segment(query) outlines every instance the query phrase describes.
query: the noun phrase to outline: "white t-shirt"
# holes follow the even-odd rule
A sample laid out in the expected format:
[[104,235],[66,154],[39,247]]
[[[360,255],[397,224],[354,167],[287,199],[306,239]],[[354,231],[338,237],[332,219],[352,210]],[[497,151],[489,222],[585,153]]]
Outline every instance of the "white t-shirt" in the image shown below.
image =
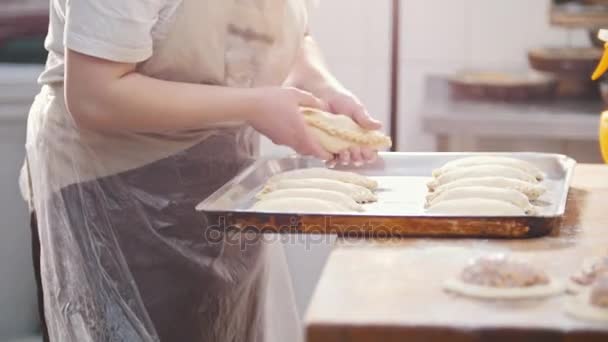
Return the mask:
[[[44,86],[31,108],[28,120],[27,154],[30,165],[50,177],[45,187],[55,191],[70,184],[91,180],[142,166],[184,150],[213,135],[226,133],[226,127],[238,131],[236,139],[246,146],[251,140],[242,123],[227,123],[197,131],[179,132],[168,132],[164,134],[110,133],[87,131],[76,126],[65,105],[63,91],[65,49],[71,49],[84,54],[117,62],[136,63],[138,71],[154,78],[181,82],[213,84],[223,86],[248,87],[280,85],[287,76],[299,49],[307,26],[309,0],[51,0],[50,24],[45,46],[49,52],[46,68],[38,80]],[[30,179],[25,168],[23,180]]]
[[45,70],[40,77],[40,83],[45,84],[64,81],[64,49],[68,48],[81,53],[117,62],[132,63],[138,63],[144,61],[152,56],[154,40],[160,40],[166,35],[170,22],[174,17],[181,0],[138,0],[134,1],[114,0],[97,1],[93,0],[51,0],[49,30],[44,44],[49,53]]

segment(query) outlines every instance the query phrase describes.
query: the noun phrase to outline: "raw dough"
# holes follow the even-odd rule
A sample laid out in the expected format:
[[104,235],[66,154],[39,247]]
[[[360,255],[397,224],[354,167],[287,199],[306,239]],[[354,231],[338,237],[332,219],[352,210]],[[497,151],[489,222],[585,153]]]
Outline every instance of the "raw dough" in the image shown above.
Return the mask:
[[475,156],[465,158],[457,159],[449,162],[437,170],[433,171],[433,176],[438,177],[443,174],[461,167],[465,167],[481,165],[501,165],[516,168],[528,173],[540,181],[544,179],[545,175],[541,170],[531,163],[520,159],[498,156]]
[[427,209],[427,213],[434,214],[454,216],[525,216],[526,214],[524,210],[508,202],[499,200],[479,198],[465,198],[463,199],[448,200],[442,201]]
[[533,267],[524,262],[512,259],[503,254],[496,254],[482,257],[474,260],[463,269],[459,277],[448,280],[443,286],[446,290],[472,297],[495,299],[519,299],[550,296],[564,291],[564,285],[557,281],[548,277],[544,272]]
[[350,197],[340,192],[317,189],[302,188],[300,189],[296,188],[294,189],[283,189],[264,194],[258,196],[260,200],[265,200],[285,198],[307,198],[320,199],[336,203],[351,210],[358,211],[363,211],[363,207]]
[[601,308],[608,311],[608,275],[603,275],[594,282],[591,289],[589,300],[590,304],[595,307]]
[[604,256],[602,257],[591,257],[584,260],[580,271],[570,277],[567,284],[569,293],[578,293],[590,287],[598,277],[608,275],[608,256]]
[[508,202],[524,210],[526,214],[531,215],[536,213],[536,209],[529,201],[527,196],[520,192],[512,189],[477,186],[473,186],[469,187],[462,187],[450,189],[440,193],[438,195],[432,194],[427,197],[427,206],[431,208],[439,203],[448,200],[454,200],[470,198],[478,198],[498,200]]
[[513,259],[502,253],[483,256],[473,260],[462,270],[460,278],[463,282],[473,285],[501,288],[518,288],[539,285],[545,285],[549,283],[549,278],[543,271],[535,268],[525,262]]
[[459,168],[445,173],[428,183],[429,189],[434,189],[442,185],[462,179],[471,178],[486,177],[497,176],[520,180],[534,184],[539,182],[534,176],[532,176],[525,172],[512,167],[499,165],[484,165],[480,166],[472,166]]
[[566,313],[576,318],[589,321],[604,322],[608,323],[608,307],[595,306],[591,304],[591,293],[588,289],[580,294],[570,299],[566,306]]
[[251,209],[255,211],[268,212],[291,213],[326,213],[347,212],[349,209],[340,205],[340,204],[318,199],[308,198],[299,198],[282,198],[263,200],[254,204]]
[[552,278],[549,283],[545,285],[540,285],[527,287],[513,288],[498,288],[468,284],[457,278],[453,278],[445,282],[444,287],[445,290],[470,297],[485,299],[525,299],[546,297],[560,294],[564,292],[565,286],[560,282]]
[[324,168],[308,168],[306,169],[297,169],[277,174],[271,177],[268,182],[270,183],[286,179],[293,179],[316,178],[328,179],[348,183],[355,184],[373,190],[377,189],[378,183],[372,179],[353,172],[335,170]]
[[367,147],[379,150],[391,147],[392,143],[391,139],[380,131],[366,130],[362,128],[354,121],[349,117],[345,115],[333,114],[310,108],[302,108],[302,112],[305,120],[311,132],[319,141],[322,146],[328,151],[332,153],[336,153],[352,147]]
[[525,194],[531,200],[535,200],[537,199],[546,192],[546,188],[541,185],[534,184],[516,179],[492,176],[492,177],[469,178],[465,178],[442,185],[435,189],[431,194],[431,196],[435,196],[447,190],[461,187],[474,186],[479,186],[503,188],[516,190]]
[[600,322],[604,322],[608,323],[608,309],[605,309],[592,306],[587,302],[587,297],[582,295],[578,295],[570,299],[566,306],[566,313],[576,318],[584,320]]
[[282,189],[300,189],[305,188],[320,189],[339,192],[348,196],[359,203],[368,203],[378,201],[376,196],[370,189],[354,184],[341,182],[333,179],[311,178],[306,178],[302,179],[285,179],[277,181],[269,182],[258,196],[262,196],[263,194]]

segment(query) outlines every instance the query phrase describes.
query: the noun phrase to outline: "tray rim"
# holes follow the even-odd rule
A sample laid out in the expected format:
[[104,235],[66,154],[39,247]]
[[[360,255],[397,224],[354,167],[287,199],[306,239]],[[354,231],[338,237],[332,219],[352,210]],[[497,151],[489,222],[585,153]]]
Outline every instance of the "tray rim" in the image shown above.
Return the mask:
[[428,156],[447,156],[451,157],[468,156],[482,156],[486,155],[499,156],[527,156],[532,157],[537,156],[552,157],[560,161],[565,169],[564,183],[566,187],[556,207],[557,209],[552,215],[517,216],[488,216],[438,215],[403,215],[369,214],[360,213],[350,214],[341,213],[329,214],[324,213],[268,212],[264,211],[256,212],[242,209],[208,208],[229,189],[240,182],[252,172],[264,164],[274,160],[278,161],[290,159],[315,160],[314,158],[296,155],[289,155],[284,157],[268,156],[261,157],[253,163],[242,170],[229,181],[222,186],[208,197],[195,206],[195,210],[208,214],[216,215],[221,214],[225,215],[230,213],[241,214],[308,216],[320,216],[364,218],[383,218],[387,217],[409,219],[427,219],[432,218],[453,219],[553,219],[561,217],[565,214],[567,203],[568,195],[577,161],[571,157],[564,154],[536,152],[380,152],[378,156],[380,160],[385,157]]

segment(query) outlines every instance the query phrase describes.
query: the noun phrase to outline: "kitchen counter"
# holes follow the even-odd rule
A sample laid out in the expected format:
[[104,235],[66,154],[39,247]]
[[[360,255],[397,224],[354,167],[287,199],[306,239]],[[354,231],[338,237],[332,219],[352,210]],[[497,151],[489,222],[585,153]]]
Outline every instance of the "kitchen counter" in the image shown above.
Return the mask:
[[601,161],[598,144],[598,133],[599,116],[603,107],[599,98],[595,101],[588,101],[561,99],[543,102],[519,103],[461,100],[452,98],[448,83],[443,76],[429,76],[426,81],[424,99],[419,109],[424,130],[435,138],[437,150],[446,152],[455,151],[485,152],[508,151],[529,151],[568,154],[581,162],[595,163]]
[[506,252],[525,259],[559,279],[565,279],[579,268],[581,263],[587,256],[608,250],[608,166],[583,164],[577,167],[570,192],[566,214],[560,226],[548,237],[526,240],[435,239],[339,240],[329,258],[315,292],[306,317],[307,342],[431,341],[608,341],[608,324],[586,322],[571,318],[564,313],[563,308],[570,295],[563,295],[545,299],[508,302],[476,300],[445,293],[441,284],[449,277],[456,275],[470,258],[492,252]]

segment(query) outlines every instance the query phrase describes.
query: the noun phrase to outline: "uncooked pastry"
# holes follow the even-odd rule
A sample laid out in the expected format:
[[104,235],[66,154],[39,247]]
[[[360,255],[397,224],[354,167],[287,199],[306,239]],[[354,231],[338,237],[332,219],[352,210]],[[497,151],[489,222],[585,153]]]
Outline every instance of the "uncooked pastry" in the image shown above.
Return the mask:
[[531,163],[523,160],[514,158],[497,156],[476,156],[474,157],[470,157],[453,160],[447,163],[440,168],[433,171],[433,176],[438,177],[443,174],[461,167],[465,167],[481,165],[500,165],[507,166],[519,169],[535,177],[539,182],[545,178],[545,174],[541,170]]
[[320,199],[332,202],[355,211],[363,211],[363,207],[350,197],[341,192],[318,189],[304,188],[299,189],[283,189],[271,192],[265,194],[261,194],[258,196],[260,200],[265,200],[285,198],[307,198]]
[[467,296],[490,299],[518,299],[544,297],[558,294],[564,291],[564,285],[548,276],[541,270],[536,269],[524,262],[512,259],[502,254],[479,257],[464,268],[459,277],[447,280],[444,286],[446,290]]
[[340,205],[340,204],[319,199],[309,198],[277,198],[275,199],[271,199],[259,201],[254,204],[251,209],[255,211],[268,212],[291,213],[328,213],[347,212],[349,209]]
[[338,153],[352,147],[366,147],[378,150],[388,148],[392,146],[391,138],[379,131],[373,130],[365,130],[349,117],[345,115],[335,114],[328,113],[317,109],[307,108],[302,108],[302,113],[310,131],[319,141],[322,146],[328,151],[332,153]]
[[525,216],[526,212],[522,209],[508,202],[500,200],[480,198],[463,198],[465,199],[446,200],[438,203],[427,209],[427,213],[438,215],[459,216]]
[[576,318],[589,321],[604,322],[608,322],[608,309],[597,307],[591,306],[587,301],[587,296],[583,295],[577,295],[570,299],[566,306],[566,313]]
[[541,285],[517,288],[498,288],[468,284],[457,278],[452,278],[445,282],[444,289],[448,291],[475,298],[488,299],[520,299],[539,298],[552,296],[560,294],[564,292],[565,286],[560,282],[552,278],[549,283],[545,285]]
[[462,179],[495,176],[503,177],[525,181],[533,184],[538,183],[535,177],[523,171],[512,167],[499,165],[483,165],[479,166],[473,166],[458,168],[445,173],[428,183],[429,189],[434,189],[445,184]]
[[576,318],[589,321],[604,322],[608,322],[608,306],[593,305],[594,295],[593,291],[604,291],[603,296],[608,295],[608,279],[602,280],[604,281],[595,284],[593,289],[590,291],[588,290],[570,299],[566,306],[566,313]]
[[589,302],[592,306],[602,308],[608,311],[608,276],[604,275],[596,280],[592,285],[590,294],[589,298]]
[[300,189],[305,188],[320,189],[339,192],[348,196],[359,203],[368,203],[378,201],[376,196],[370,189],[354,184],[341,182],[333,179],[311,178],[305,178],[301,179],[284,179],[277,181],[269,182],[258,196],[260,196],[273,191],[284,189]]
[[592,257],[585,259],[579,272],[571,276],[567,284],[569,293],[578,293],[590,287],[598,277],[608,275],[608,256],[604,256],[602,257]]
[[491,177],[465,178],[442,185],[437,188],[430,194],[431,198],[440,194],[445,191],[455,188],[473,186],[479,186],[503,188],[516,190],[525,194],[531,200],[536,200],[547,191],[544,186],[536,184],[532,184],[528,182],[510,178],[493,176]]
[[470,198],[477,198],[498,200],[510,203],[524,210],[526,214],[531,215],[536,214],[536,209],[529,201],[527,196],[520,192],[512,189],[498,188],[494,187],[473,186],[469,187],[462,187],[450,189],[435,195],[434,194],[427,196],[427,207],[431,208],[440,203],[447,200],[454,200]]
[[294,179],[317,178],[334,180],[347,183],[355,184],[373,190],[377,189],[378,183],[372,179],[353,172],[335,170],[324,168],[308,168],[304,169],[299,169],[283,172],[275,175],[270,178],[268,182],[270,183],[286,179]]

